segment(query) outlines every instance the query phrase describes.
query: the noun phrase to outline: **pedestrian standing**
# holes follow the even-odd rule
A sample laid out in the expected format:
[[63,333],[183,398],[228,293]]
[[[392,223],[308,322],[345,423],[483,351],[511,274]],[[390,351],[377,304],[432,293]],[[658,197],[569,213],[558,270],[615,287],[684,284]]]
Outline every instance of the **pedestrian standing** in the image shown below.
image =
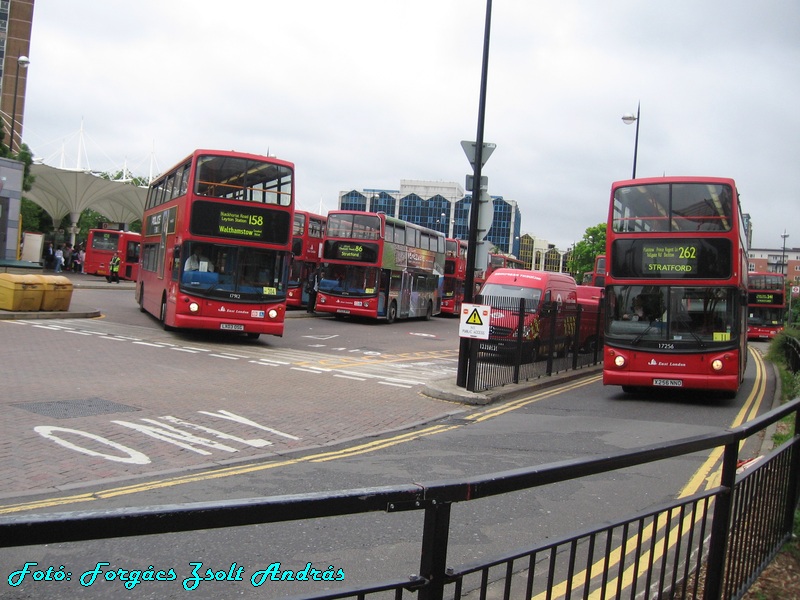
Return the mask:
[[54,269],[55,273],[59,273],[62,271],[62,267],[64,259],[64,256],[62,246],[59,245],[55,252]]
[[64,245],[63,254],[63,270],[68,271],[72,270],[72,263],[73,253],[72,244],[68,243]]
[[43,255],[44,264],[44,268],[49,270],[54,268],[55,258],[55,252],[52,241],[51,243],[48,243]]
[[319,288],[319,280],[317,271],[315,270],[309,272],[306,284],[306,289],[308,297],[307,309],[307,313],[314,314],[317,295]]
[[85,250],[81,244],[78,254],[78,259],[77,257],[78,262],[76,272],[84,273]]
[[109,283],[114,282],[119,283],[119,271],[121,259],[119,257],[119,253],[115,252],[113,256],[109,262],[109,276],[107,279]]

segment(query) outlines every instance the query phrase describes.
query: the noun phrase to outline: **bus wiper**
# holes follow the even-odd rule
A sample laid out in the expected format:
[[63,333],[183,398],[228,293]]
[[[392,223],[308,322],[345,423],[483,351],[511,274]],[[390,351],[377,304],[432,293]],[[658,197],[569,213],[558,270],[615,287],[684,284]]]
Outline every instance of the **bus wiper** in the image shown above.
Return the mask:
[[700,348],[703,348],[707,345],[705,343],[700,336],[698,336],[695,332],[690,329],[689,328],[688,332],[694,339],[697,343]]
[[633,345],[637,345],[649,331],[654,327],[655,321],[652,321],[637,337],[632,340],[631,344]]

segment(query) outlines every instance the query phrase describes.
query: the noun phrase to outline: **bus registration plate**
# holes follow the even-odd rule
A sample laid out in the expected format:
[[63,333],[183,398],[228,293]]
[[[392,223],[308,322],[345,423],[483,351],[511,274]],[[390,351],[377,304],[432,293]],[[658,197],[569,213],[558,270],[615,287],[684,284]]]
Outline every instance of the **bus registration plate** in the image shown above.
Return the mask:
[[673,379],[653,379],[653,386],[672,387],[682,387],[684,381]]
[[220,327],[221,330],[244,331],[244,325],[240,324],[234,324],[222,323],[221,322]]

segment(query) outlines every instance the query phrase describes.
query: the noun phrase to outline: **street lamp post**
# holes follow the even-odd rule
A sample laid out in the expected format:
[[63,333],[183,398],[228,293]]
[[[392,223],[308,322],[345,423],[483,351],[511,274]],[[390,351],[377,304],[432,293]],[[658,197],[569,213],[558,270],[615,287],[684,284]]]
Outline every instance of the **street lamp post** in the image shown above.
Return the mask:
[[785,273],[786,263],[786,238],[790,236],[784,229],[784,232],[781,236],[783,240],[783,245],[781,261],[781,274],[785,274],[788,278],[788,268]]
[[636,123],[635,134],[635,142],[633,164],[632,179],[636,179],[636,172],[638,148],[639,127],[640,119],[640,102],[637,105],[637,113],[635,117],[629,113],[622,116],[622,119],[625,124],[629,124]]
[[19,73],[20,66],[24,69],[31,63],[28,57],[23,55],[18,57],[15,75],[14,95],[12,105],[12,115],[10,131],[9,150],[13,152],[14,150],[14,137],[15,133],[16,111],[18,89]]

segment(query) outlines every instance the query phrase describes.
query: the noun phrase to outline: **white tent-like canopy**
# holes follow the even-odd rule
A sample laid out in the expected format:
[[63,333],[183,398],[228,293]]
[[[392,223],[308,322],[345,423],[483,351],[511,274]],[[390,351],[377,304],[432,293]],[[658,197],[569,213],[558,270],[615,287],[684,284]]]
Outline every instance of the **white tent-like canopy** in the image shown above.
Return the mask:
[[[110,221],[127,223],[142,218],[147,192],[147,187],[141,187],[118,181],[107,180],[84,171],[60,169],[41,164],[31,164],[31,173],[36,177],[30,191],[24,193],[25,197],[42,207],[52,218],[55,224],[59,222],[68,214],[74,230],[81,213],[87,209],[92,209],[107,217]],[[76,241],[72,233],[72,242]]]

